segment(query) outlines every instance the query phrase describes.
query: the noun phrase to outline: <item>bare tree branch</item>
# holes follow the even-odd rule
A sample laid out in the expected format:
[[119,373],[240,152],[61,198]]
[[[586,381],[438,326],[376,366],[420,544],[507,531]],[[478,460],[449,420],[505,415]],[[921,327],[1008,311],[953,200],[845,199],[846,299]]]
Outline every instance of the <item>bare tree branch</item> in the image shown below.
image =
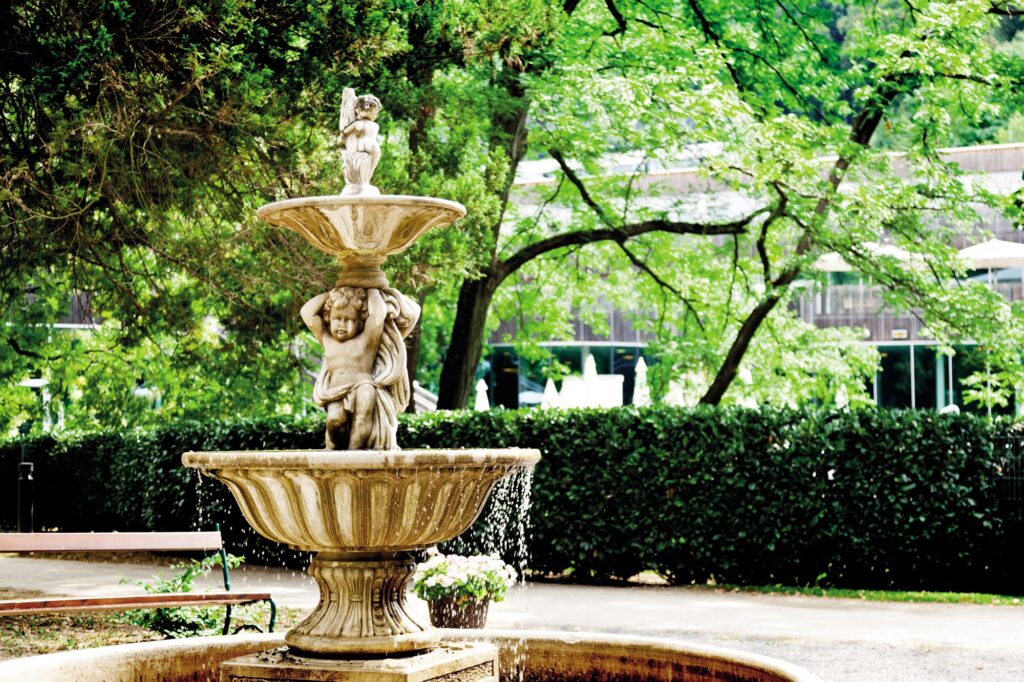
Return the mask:
[[648,266],[645,262],[640,259],[623,243],[619,241],[618,246],[636,267],[647,273],[660,287],[673,293],[686,307],[693,315],[702,332],[706,331],[704,325],[691,301],[675,287],[663,279]]
[[829,64],[829,60],[826,55],[822,50],[806,31],[804,27],[793,15],[788,7],[780,0],[775,0],[775,4],[779,7],[792,24],[796,26],[807,42],[818,55],[822,63]]
[[1024,8],[1018,6],[1009,0],[1001,0],[993,2],[987,13],[1003,16],[1024,16]]
[[610,227],[614,227],[614,223],[605,211],[589,193],[582,181],[576,173],[568,164],[563,155],[557,150],[553,149],[549,149],[549,154],[555,159],[566,178],[576,187],[583,200],[598,216],[602,223]]
[[62,355],[50,356],[46,356],[34,351],[22,348],[14,338],[8,336],[6,340],[8,344],[14,352],[21,356],[43,361],[50,362],[61,359]]
[[745,232],[747,227],[755,218],[768,210],[764,208],[737,220],[720,223],[697,223],[660,219],[646,220],[614,228],[573,231],[557,234],[526,246],[498,264],[495,282],[499,283],[532,259],[554,250],[566,247],[608,241],[622,243],[633,237],[654,232],[702,235],[702,236],[740,234]]
[[[992,86],[997,84],[985,78],[971,74],[951,73],[943,72],[941,73],[935,73],[934,76],[944,78],[956,80],[961,80],[979,83],[985,85]],[[1024,79],[1008,79],[1003,82],[1018,86],[1024,85]],[[1024,16],[1023,11],[1020,16]]]
[[[723,49],[729,49],[724,45],[720,36],[715,29],[699,4],[697,0],[688,0],[688,5],[700,24],[703,34],[708,41]],[[740,93],[744,93],[748,90],[743,84],[732,64],[727,60],[723,60],[726,68],[730,75],[732,81]]]
[[617,28],[615,30],[603,33],[604,36],[609,37],[614,37],[625,33],[628,26],[626,20],[617,7],[614,0],[605,0],[605,4],[609,12],[615,20],[617,24]]

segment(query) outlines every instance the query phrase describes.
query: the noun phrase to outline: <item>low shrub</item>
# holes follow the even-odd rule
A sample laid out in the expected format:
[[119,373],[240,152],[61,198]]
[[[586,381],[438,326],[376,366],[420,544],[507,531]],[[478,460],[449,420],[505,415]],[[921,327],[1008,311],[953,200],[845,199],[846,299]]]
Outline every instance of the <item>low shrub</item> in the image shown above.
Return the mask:
[[[126,619],[133,624],[158,632],[170,638],[179,638],[220,634],[224,619],[224,606],[208,607],[183,607],[134,610],[126,612]],[[169,578],[157,577],[147,581],[129,581],[141,585],[147,593],[160,594],[176,594],[192,592],[197,578],[208,575],[213,568],[222,566],[223,560],[221,554],[212,554],[200,560],[192,559],[171,565],[170,570],[178,571]],[[228,569],[235,568],[242,563],[242,558],[228,554]]]
[[[921,411],[870,410],[847,412],[652,407],[604,410],[443,412],[403,418],[398,439],[404,447],[536,447],[544,456],[533,477],[528,564],[532,569],[594,578],[625,577],[650,568],[678,583],[706,582],[1019,592],[1020,501],[1009,495],[1019,442],[1009,422]],[[180,423],[143,433],[98,433],[69,438],[24,440],[29,457],[36,462],[36,526],[66,530],[178,530],[221,523],[232,550],[258,561],[302,561],[301,557],[254,537],[221,484],[199,483],[197,474],[180,466],[182,451],[322,447],[322,420],[273,419],[225,424]],[[489,505],[475,529],[446,549],[461,553],[501,551],[510,563],[525,541],[517,509],[505,496]],[[0,498],[10,500],[0,519],[13,526],[14,482],[21,441],[0,445]],[[483,527],[505,533],[502,543],[486,542]]]

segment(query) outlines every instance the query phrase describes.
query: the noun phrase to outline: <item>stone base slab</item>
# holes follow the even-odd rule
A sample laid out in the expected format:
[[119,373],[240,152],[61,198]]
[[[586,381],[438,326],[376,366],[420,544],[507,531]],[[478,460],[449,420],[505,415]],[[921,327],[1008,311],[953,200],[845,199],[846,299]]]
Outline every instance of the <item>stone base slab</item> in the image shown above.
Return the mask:
[[420,654],[382,658],[352,658],[346,659],[311,657],[293,653],[285,647],[229,660],[221,664],[221,682],[498,682],[498,654],[496,646],[486,643],[443,643],[440,647]]

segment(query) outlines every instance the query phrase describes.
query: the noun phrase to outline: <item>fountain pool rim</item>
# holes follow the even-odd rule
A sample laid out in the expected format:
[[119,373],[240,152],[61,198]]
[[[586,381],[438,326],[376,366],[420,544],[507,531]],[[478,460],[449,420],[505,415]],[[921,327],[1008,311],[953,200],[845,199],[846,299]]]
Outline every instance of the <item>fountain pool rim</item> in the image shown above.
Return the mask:
[[[558,671],[605,674],[604,679],[659,679],[680,681],[680,671],[690,674],[692,680],[732,679],[753,682],[821,682],[819,677],[799,666],[767,656],[671,639],[597,633],[517,630],[440,630],[444,641],[488,641],[498,645],[504,674],[513,674],[517,663],[538,680]],[[0,662],[0,682],[43,679],[53,682],[157,682],[174,682],[199,679],[217,680],[219,664],[224,660],[279,647],[284,643],[282,634],[242,634],[237,635],[127,644],[49,654]],[[209,678],[195,676],[209,670]]]

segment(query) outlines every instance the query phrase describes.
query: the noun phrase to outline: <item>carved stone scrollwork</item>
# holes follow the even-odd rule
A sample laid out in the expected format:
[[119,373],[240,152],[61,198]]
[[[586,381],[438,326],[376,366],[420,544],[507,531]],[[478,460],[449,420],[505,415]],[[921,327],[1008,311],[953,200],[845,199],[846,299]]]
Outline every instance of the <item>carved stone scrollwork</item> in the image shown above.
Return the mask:
[[425,628],[406,611],[406,587],[416,567],[409,554],[391,559],[349,561],[315,557],[308,571],[320,587],[320,601],[312,613],[286,635],[286,642],[295,649],[316,653],[345,653],[362,652],[385,653],[417,650],[436,645],[437,637],[434,631]]

